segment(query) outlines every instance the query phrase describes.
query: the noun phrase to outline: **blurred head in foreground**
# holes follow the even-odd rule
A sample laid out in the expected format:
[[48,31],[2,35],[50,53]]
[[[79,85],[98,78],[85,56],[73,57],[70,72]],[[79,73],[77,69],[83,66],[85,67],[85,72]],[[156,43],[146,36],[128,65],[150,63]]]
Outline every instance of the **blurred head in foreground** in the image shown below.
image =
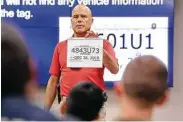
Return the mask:
[[2,98],[9,96],[23,96],[32,97],[33,93],[34,94],[36,86],[35,68],[32,62],[30,57],[26,46],[22,38],[18,32],[11,26],[3,22],[1,22],[2,26],[1,27],[1,57],[1,65],[2,77],[1,81],[2,87]]
[[66,105],[67,110],[66,111],[66,115],[70,115],[75,117],[83,121],[88,121],[97,120],[99,117],[99,113],[103,105],[104,101],[104,97],[103,92],[101,89],[91,82],[82,82],[73,87],[73,88],[70,93],[68,97],[67,96]]
[[9,120],[16,121],[57,121],[58,119],[54,116],[48,112],[45,111],[38,107],[34,104],[32,104],[32,101],[30,102],[35,95],[36,91],[37,88],[35,71],[36,71],[26,46],[23,40],[16,30],[11,26],[3,22],[1,22],[1,32],[2,30],[1,37],[1,72],[1,81],[2,89],[1,93],[2,97],[1,102],[1,119],[5,121],[11,121]]
[[123,75],[122,79],[120,82],[116,83],[115,88],[114,86],[116,92],[119,97],[121,105],[121,112],[120,119],[123,120],[151,120],[152,116],[153,107],[162,105],[166,102],[168,95],[168,87],[167,83],[168,77],[168,73],[167,69],[165,65],[162,61],[157,58],[153,56],[145,55],[147,56],[141,56],[136,58],[130,62],[129,63],[126,68]]

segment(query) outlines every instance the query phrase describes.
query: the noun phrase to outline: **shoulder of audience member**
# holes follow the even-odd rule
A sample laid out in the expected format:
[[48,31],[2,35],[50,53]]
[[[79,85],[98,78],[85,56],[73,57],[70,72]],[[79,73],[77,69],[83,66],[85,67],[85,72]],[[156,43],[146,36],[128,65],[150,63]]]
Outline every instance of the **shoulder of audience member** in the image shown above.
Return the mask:
[[139,118],[125,118],[117,117],[112,120],[114,121],[146,121]]
[[62,119],[60,118],[59,118],[52,114],[51,112],[47,111],[44,110],[36,106],[33,107],[34,111],[33,109],[32,113],[31,117],[32,116],[31,118],[36,120],[39,121],[58,121]]
[[61,120],[68,121],[83,121],[77,117],[73,116],[75,115],[68,114],[64,117],[65,118]]

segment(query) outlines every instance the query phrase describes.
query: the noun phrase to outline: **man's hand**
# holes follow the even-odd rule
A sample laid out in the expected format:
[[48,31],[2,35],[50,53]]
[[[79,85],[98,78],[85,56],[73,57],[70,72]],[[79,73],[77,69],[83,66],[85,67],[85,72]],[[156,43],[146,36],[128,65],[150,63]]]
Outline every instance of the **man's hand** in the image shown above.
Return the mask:
[[87,33],[85,37],[86,38],[98,38],[98,34],[93,32],[94,31],[87,31]]
[[66,102],[66,97],[62,97],[62,99],[59,106],[59,111],[61,115],[65,115],[67,109]]
[[49,79],[48,84],[46,89],[46,93],[44,103],[44,109],[46,110],[50,110],[51,107],[56,96],[57,85],[58,83],[59,78],[55,76],[52,75]]

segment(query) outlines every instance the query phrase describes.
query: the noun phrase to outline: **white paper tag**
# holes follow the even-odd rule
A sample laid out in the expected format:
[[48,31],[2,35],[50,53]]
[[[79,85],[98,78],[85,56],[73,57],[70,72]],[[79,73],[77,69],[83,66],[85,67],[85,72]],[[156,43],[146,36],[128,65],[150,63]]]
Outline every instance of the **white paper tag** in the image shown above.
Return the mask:
[[93,39],[87,38],[70,38],[72,39],[68,39],[67,48],[67,67],[85,67],[98,68],[102,68],[103,64],[103,39],[97,39],[99,38]]

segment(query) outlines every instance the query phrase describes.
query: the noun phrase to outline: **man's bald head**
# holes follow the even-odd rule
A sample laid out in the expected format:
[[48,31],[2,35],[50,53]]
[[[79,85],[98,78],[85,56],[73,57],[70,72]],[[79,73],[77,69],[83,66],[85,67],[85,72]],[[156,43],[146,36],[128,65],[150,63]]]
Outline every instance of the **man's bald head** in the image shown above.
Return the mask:
[[89,7],[86,6],[82,4],[78,4],[80,5],[76,5],[73,9],[72,11],[72,15],[73,15],[75,11],[83,11],[87,13],[90,17],[92,17],[92,13]]
[[81,37],[85,36],[85,35],[87,32],[88,31],[91,29],[91,26],[93,22],[92,13],[90,9],[87,6],[80,4],[76,6],[75,6],[73,10],[72,11],[72,19],[71,17],[72,28],[74,32],[75,35],[79,35]]
[[122,79],[124,83],[124,87],[127,94],[128,95],[133,97],[134,98],[142,99],[149,102],[155,102],[160,97],[164,94],[167,89],[167,85],[168,73],[167,69],[163,62],[161,61],[157,58],[153,56],[141,56],[136,58],[129,63],[126,68]]

